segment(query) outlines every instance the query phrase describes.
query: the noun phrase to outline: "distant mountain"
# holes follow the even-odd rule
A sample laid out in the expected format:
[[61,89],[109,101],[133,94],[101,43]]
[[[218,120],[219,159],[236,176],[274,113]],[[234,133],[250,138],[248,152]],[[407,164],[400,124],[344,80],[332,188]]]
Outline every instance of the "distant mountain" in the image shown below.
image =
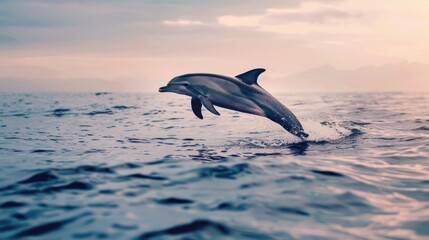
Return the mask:
[[[271,92],[333,92],[378,91],[422,91],[429,92],[429,65],[416,63],[402,62],[393,64],[387,64],[380,66],[367,66],[349,70],[343,70],[327,65],[314,68],[289,76],[270,78],[268,73],[262,78],[267,78],[259,81],[264,88]],[[62,80],[48,79],[44,80],[40,79],[31,79],[31,73],[35,72],[30,69],[27,71],[22,71],[28,74],[20,77],[12,78],[0,78],[0,92],[61,92],[76,91],[97,92],[101,91],[116,92],[134,92],[142,90],[156,92],[159,86],[166,83],[162,82],[152,81],[148,79],[130,79],[104,80],[78,79]],[[12,69],[9,75],[13,76],[16,71]],[[50,76],[49,71],[45,75]]]
[[429,65],[425,64],[404,62],[393,64],[387,64],[380,66],[367,66],[350,70],[343,70],[337,69],[329,65],[326,65],[311,69],[286,77],[284,81],[279,80],[274,81],[274,85],[270,86],[275,90],[282,89],[285,91],[306,91],[310,92],[325,91],[330,92],[343,91],[429,91]]

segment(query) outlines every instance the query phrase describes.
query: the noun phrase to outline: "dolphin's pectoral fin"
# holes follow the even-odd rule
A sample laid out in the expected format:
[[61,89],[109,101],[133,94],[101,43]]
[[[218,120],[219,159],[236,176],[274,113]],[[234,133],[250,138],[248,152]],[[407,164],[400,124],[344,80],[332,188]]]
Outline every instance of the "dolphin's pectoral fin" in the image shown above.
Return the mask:
[[193,112],[198,118],[203,119],[203,116],[201,110],[202,104],[199,98],[195,97],[192,97],[191,104]]
[[259,75],[265,71],[265,69],[259,68],[258,68],[246,72],[236,76],[236,78],[240,79],[241,80],[245,83],[249,85],[256,84],[257,84],[257,80]]
[[198,95],[198,97],[201,102],[206,108],[208,110],[212,113],[216,115],[220,115],[220,114],[214,107],[211,101],[206,97],[202,95]]

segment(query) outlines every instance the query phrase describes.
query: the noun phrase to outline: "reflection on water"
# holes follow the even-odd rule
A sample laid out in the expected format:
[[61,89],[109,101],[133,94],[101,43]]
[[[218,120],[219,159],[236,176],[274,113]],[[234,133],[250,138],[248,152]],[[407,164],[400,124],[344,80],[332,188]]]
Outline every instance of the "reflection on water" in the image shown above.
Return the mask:
[[424,239],[429,237],[429,117],[428,112],[429,94],[378,93],[374,94],[291,94],[277,96],[301,119],[305,129],[310,135],[309,141],[303,142],[267,119],[221,109],[221,118],[203,110],[204,120],[197,119],[190,109],[190,99],[178,95],[140,94],[10,94],[2,93],[0,100],[0,238],[65,239],[271,239]]

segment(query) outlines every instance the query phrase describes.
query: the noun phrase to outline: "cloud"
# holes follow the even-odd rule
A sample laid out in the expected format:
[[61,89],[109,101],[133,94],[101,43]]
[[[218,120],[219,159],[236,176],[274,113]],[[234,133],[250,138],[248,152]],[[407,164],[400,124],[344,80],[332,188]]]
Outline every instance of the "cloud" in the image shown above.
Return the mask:
[[166,20],[162,21],[162,24],[168,25],[185,26],[191,26],[200,25],[204,24],[200,21],[194,20],[182,19],[179,19],[175,20]]
[[[271,31],[276,32],[277,26],[283,26],[293,24],[299,24],[300,29],[306,30],[304,25],[311,25],[316,24],[320,25],[333,24],[341,22],[351,18],[357,18],[362,17],[362,13],[356,12],[351,13],[338,7],[319,3],[304,3],[298,8],[268,8],[260,15],[249,15],[245,16],[241,15],[238,16],[230,15],[221,16],[217,19],[219,24],[230,27],[252,27],[261,31]],[[314,26],[309,26],[309,29],[314,28]],[[286,31],[278,31],[281,33]],[[299,31],[301,34],[302,30]]]
[[234,16],[228,15],[226,16],[220,16],[218,19],[218,23],[225,26],[230,27],[256,27],[260,26],[262,20],[265,17],[256,15],[254,16]]
[[[56,1],[44,0],[14,1],[2,0],[0,4],[0,29],[2,36],[9,36],[0,41],[0,50],[6,52],[20,52],[31,47],[32,52],[60,51],[65,52],[116,52],[134,48],[141,49],[145,51],[153,51],[151,44],[158,45],[162,43],[168,46],[167,38],[177,37],[184,30],[189,37],[199,34],[199,38],[205,38],[205,35],[212,37],[212,32],[217,32],[219,37],[225,34],[239,34],[226,29],[226,25],[219,25],[217,20],[219,16],[231,15],[236,16],[244,16],[263,13],[267,8],[298,8],[302,1],[298,0],[271,0],[264,2],[257,0],[220,0],[215,2],[190,0],[191,1],[180,1],[162,0],[158,1],[148,0],[137,1],[133,0],[116,1],[110,0],[103,1],[89,0],[70,1],[60,0]],[[196,28],[199,32],[187,32],[194,31],[190,28],[174,28],[170,26],[202,26],[206,29]],[[134,49],[128,52],[139,52]]]
[[[175,29],[170,26],[195,26],[215,23],[216,17],[226,13],[248,13],[260,10],[258,1],[251,1],[242,9],[237,8],[242,1],[231,1],[220,0],[221,7],[216,7],[205,1],[152,1],[148,0],[138,1],[131,0],[117,1],[61,1],[33,0],[29,1],[0,1],[0,30],[2,37],[0,43],[0,52],[23,52],[31,49],[33,54],[51,52],[101,52],[105,53],[122,51],[137,52],[136,48],[145,51],[153,51],[153,45],[167,44],[166,39],[174,37],[182,31],[193,31],[188,28]],[[274,0],[274,6],[287,5]],[[210,33],[210,30],[203,31],[199,29],[199,34]],[[289,0],[284,2],[294,2],[297,0]]]
[[285,23],[302,22],[312,24],[323,24],[334,23],[352,18],[362,17],[362,13],[350,13],[346,11],[333,8],[324,8],[326,9],[321,9],[310,12],[288,12],[273,14],[266,19],[264,23],[268,24],[268,23],[272,24],[279,23]]

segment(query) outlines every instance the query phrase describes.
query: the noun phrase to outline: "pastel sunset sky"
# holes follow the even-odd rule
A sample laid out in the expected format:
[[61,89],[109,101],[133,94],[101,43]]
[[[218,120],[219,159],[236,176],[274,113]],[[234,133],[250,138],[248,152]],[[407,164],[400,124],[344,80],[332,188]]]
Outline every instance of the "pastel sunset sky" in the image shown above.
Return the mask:
[[[73,90],[87,91],[90,84],[109,84],[119,91],[154,91],[176,75],[193,72],[210,72],[233,76],[253,68],[262,67],[267,69],[263,86],[274,88],[271,82],[278,82],[307,70],[329,65],[336,70],[347,71],[368,66],[383,67],[387,64],[397,64],[395,68],[413,68],[418,65],[417,73],[420,82],[409,90],[429,89],[429,80],[419,75],[429,76],[429,71],[423,70],[429,62],[429,1],[425,0],[308,0],[304,1],[292,0],[219,0],[213,1],[191,0],[103,0],[52,1],[46,0],[1,0],[0,8],[0,81],[9,81],[9,88],[13,83],[49,81],[56,82],[79,83]],[[373,83],[366,81],[366,89],[382,90],[385,83]],[[407,81],[406,73],[403,82]]]

